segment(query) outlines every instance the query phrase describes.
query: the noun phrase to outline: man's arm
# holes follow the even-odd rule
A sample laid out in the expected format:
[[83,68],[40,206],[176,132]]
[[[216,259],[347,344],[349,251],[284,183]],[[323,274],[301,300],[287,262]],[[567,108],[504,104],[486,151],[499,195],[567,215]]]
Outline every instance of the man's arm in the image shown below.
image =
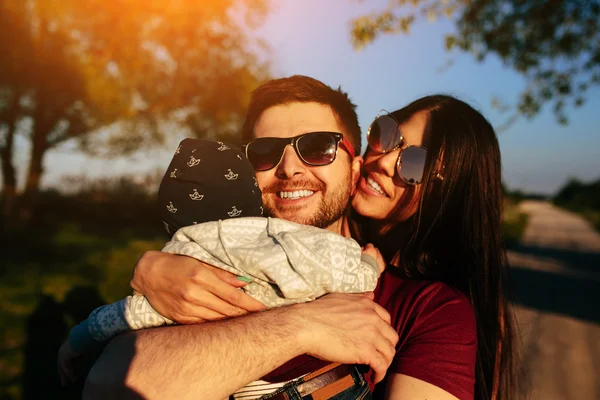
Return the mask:
[[294,357],[306,353],[335,362],[369,364],[376,371],[376,380],[381,380],[394,355],[397,336],[389,324],[389,314],[364,295],[328,295],[314,302],[276,309],[225,321],[147,330],[121,336],[111,342],[88,376],[84,393],[84,399],[107,398],[185,398],[223,399],[248,383],[261,377]]
[[301,353],[298,343],[294,338],[299,330],[293,323],[282,321],[276,312],[255,314],[231,320],[197,325],[184,325],[166,328],[144,330],[118,337],[109,344],[89,374],[84,392],[84,399],[105,398],[128,398],[127,393],[136,393],[147,399],[184,398],[222,399],[248,383],[262,376]]

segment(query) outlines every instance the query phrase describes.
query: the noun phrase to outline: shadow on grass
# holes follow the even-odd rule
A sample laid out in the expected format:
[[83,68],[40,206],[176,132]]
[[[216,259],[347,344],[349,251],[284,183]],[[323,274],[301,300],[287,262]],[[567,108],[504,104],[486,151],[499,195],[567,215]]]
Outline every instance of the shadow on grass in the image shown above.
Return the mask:
[[56,365],[56,356],[59,348],[67,334],[67,325],[61,307],[52,296],[43,295],[35,311],[29,316],[26,327],[26,332],[27,337],[24,350],[25,362],[22,383],[23,387],[22,394],[24,400],[29,400],[45,398],[59,398],[63,395],[58,376]]
[[[41,295],[38,305],[28,318],[25,331],[26,339],[24,350],[24,363],[22,381],[22,395],[24,400],[42,399],[80,399],[83,386],[83,379],[65,388],[60,385],[57,368],[57,356],[59,348],[66,339],[68,334],[68,318],[77,323],[86,319],[90,312],[104,303],[96,287],[88,286],[75,286],[67,294],[63,302],[59,303],[50,295]],[[78,368],[82,375],[86,376],[97,354],[81,363]]]

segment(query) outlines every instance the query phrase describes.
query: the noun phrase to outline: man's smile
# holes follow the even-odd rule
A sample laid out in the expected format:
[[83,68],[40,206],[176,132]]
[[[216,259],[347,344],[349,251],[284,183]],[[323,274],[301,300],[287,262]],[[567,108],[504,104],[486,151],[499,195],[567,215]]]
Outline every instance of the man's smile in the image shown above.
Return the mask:
[[277,192],[277,196],[282,199],[286,199],[295,200],[306,197],[311,196],[315,192],[311,190],[296,190],[294,191],[283,191]]

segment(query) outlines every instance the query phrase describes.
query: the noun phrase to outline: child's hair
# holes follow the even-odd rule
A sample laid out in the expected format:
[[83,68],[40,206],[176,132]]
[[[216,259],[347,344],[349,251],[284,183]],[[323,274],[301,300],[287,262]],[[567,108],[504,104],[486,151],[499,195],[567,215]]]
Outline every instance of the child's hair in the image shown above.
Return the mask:
[[158,207],[159,217],[170,237],[181,227],[209,221],[238,217],[260,217],[263,213],[261,194],[252,166],[243,153],[227,143],[187,138],[180,143],[161,182],[158,195]]

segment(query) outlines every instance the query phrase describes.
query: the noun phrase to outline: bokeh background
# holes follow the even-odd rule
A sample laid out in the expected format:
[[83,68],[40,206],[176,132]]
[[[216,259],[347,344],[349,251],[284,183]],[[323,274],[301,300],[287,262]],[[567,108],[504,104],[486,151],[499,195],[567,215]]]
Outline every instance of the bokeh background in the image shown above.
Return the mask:
[[595,378],[600,374],[600,136],[600,96],[600,1],[474,0],[236,0],[0,0],[0,158],[2,171],[0,236],[0,399],[78,398],[77,388],[59,388],[56,372],[56,351],[72,325],[86,317],[93,307],[127,296],[134,263],[145,250],[162,248],[164,239],[153,209],[157,186],[179,140],[191,136],[239,142],[240,127],[251,90],[268,78],[305,74],[347,91],[356,104],[363,133],[381,109],[394,110],[421,96],[440,92],[456,95],[479,109],[496,127],[501,145],[506,196],[505,222],[523,350],[524,397],[551,399],[599,399],[600,387]]

